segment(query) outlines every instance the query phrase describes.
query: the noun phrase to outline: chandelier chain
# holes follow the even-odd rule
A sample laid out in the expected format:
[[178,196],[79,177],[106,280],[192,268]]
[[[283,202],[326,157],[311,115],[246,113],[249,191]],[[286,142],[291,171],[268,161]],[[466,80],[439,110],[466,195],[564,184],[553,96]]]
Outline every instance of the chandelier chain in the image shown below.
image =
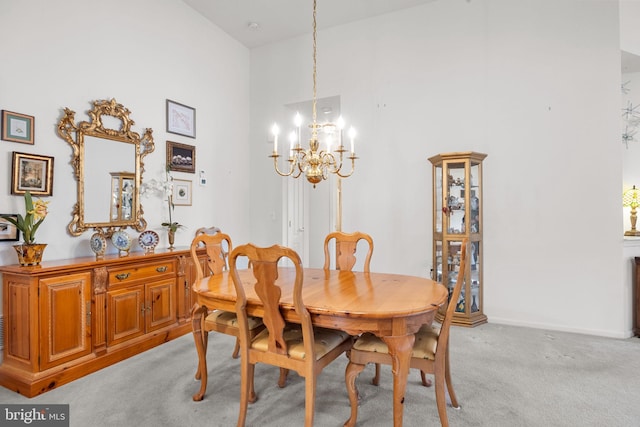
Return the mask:
[[317,131],[316,127],[317,115],[317,88],[316,84],[317,78],[317,37],[316,14],[316,0],[314,0],[313,3],[313,89],[312,112],[312,125],[313,123],[312,133],[315,138]]

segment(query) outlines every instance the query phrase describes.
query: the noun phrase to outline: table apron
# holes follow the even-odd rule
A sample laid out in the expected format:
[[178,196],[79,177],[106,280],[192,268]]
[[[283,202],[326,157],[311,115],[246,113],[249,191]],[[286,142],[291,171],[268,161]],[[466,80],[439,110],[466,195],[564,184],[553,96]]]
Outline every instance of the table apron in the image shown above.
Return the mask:
[[381,317],[375,318],[338,315],[318,314],[311,313],[312,322],[314,326],[323,327],[333,329],[342,330],[352,335],[358,335],[365,332],[370,332],[380,337],[387,336],[401,336],[416,333],[423,324],[431,324],[435,316],[436,310],[431,310],[427,312],[417,313],[400,317]]
[[[368,317],[359,315],[339,314],[311,313],[312,325],[331,329],[342,330],[352,335],[358,335],[365,332],[370,332],[380,337],[387,336],[401,336],[415,333],[423,324],[431,324],[434,319],[437,309],[407,315],[384,317]],[[200,294],[197,297],[197,306],[205,306],[210,310],[216,309],[228,311],[235,311],[235,302],[213,298]],[[253,305],[249,303],[247,307],[248,314],[252,316],[263,317],[264,313],[263,307]],[[282,310],[286,321],[294,323],[300,323],[299,318],[293,309]]]

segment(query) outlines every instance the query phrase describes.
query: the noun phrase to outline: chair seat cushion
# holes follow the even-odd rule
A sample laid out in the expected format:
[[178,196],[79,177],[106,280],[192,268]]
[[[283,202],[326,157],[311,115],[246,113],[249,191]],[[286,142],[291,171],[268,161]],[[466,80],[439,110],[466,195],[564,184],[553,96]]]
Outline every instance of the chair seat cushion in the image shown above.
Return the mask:
[[[437,340],[440,333],[440,327],[428,325],[423,325],[419,331],[415,335],[415,341],[412,352],[412,357],[431,360],[435,360],[435,353],[437,346]],[[388,347],[386,343],[371,333],[365,333],[360,336],[353,345],[353,349],[362,351],[382,353],[388,354]]]
[[[209,324],[214,324],[225,325],[229,327],[238,328],[237,317],[236,313],[227,311],[219,310],[214,310],[206,317],[205,322],[205,329]],[[253,330],[263,325],[262,318],[249,316],[248,319],[249,330]]]
[[[351,339],[350,335],[343,331],[321,328],[314,328],[316,361],[348,339]],[[304,360],[306,356],[304,346],[301,327],[297,324],[287,324],[284,331],[283,335],[288,349],[289,357],[299,360]],[[269,330],[265,329],[257,335],[251,344],[251,348],[260,351],[267,351],[269,339]]]

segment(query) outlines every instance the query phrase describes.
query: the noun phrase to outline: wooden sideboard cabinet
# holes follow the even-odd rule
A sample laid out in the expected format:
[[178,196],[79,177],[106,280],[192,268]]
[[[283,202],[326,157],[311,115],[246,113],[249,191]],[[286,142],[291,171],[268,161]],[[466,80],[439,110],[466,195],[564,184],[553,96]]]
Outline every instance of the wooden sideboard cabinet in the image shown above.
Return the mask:
[[133,252],[123,258],[114,255],[98,260],[92,257],[46,262],[34,267],[22,267],[18,265],[0,266],[3,284],[4,343],[3,360],[0,366],[0,385],[29,397],[37,395],[185,334],[191,330],[190,311],[194,300],[191,282],[195,276],[193,263],[187,249],[161,250],[149,254]]

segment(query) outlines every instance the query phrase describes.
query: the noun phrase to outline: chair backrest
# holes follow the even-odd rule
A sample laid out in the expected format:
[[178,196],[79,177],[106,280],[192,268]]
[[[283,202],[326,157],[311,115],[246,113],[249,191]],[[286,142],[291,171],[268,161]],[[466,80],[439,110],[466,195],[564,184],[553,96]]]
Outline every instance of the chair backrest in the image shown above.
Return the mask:
[[326,236],[324,244],[324,250],[325,260],[323,269],[327,270],[330,269],[330,263],[329,242],[335,238],[336,250],[336,269],[339,270],[351,271],[357,261],[355,256],[357,245],[360,240],[365,240],[368,244],[368,250],[363,266],[364,272],[370,272],[370,262],[373,250],[373,241],[370,235],[358,231],[353,233],[335,232],[330,233]]
[[[220,232],[214,234],[205,234],[201,233],[196,235],[192,241],[190,248],[191,257],[196,267],[196,282],[200,281],[205,277],[214,274],[219,274],[227,268],[226,254],[233,249],[230,236]],[[207,266],[207,272],[204,271],[198,257],[198,249],[204,245],[207,256],[206,264]]]
[[244,256],[249,259],[255,280],[254,289],[264,308],[263,322],[269,331],[268,352],[283,355],[288,355],[287,346],[283,336],[285,321],[280,311],[280,300],[283,292],[279,285],[276,281],[278,277],[278,262],[283,258],[287,258],[294,264],[296,272],[293,293],[293,301],[295,310],[301,321],[305,353],[309,355],[314,355],[313,342],[314,338],[310,316],[302,301],[303,270],[301,258],[293,249],[278,245],[262,248],[249,243],[237,247],[232,251],[229,259],[230,269],[237,295],[236,310],[240,332],[241,341],[249,339],[248,328],[248,319],[246,311],[247,300],[245,291],[236,267],[237,257]]
[[462,242],[461,247],[459,267],[456,283],[450,297],[443,321],[441,326],[440,335],[438,339],[438,345],[437,349],[446,349],[449,335],[449,331],[455,311],[457,303],[464,285],[465,277],[468,267],[468,262],[467,253],[469,242],[466,237]]
[[202,227],[197,229],[194,235],[194,237],[195,237],[201,234],[213,234],[220,233],[222,232],[220,228],[213,226],[211,227]]

